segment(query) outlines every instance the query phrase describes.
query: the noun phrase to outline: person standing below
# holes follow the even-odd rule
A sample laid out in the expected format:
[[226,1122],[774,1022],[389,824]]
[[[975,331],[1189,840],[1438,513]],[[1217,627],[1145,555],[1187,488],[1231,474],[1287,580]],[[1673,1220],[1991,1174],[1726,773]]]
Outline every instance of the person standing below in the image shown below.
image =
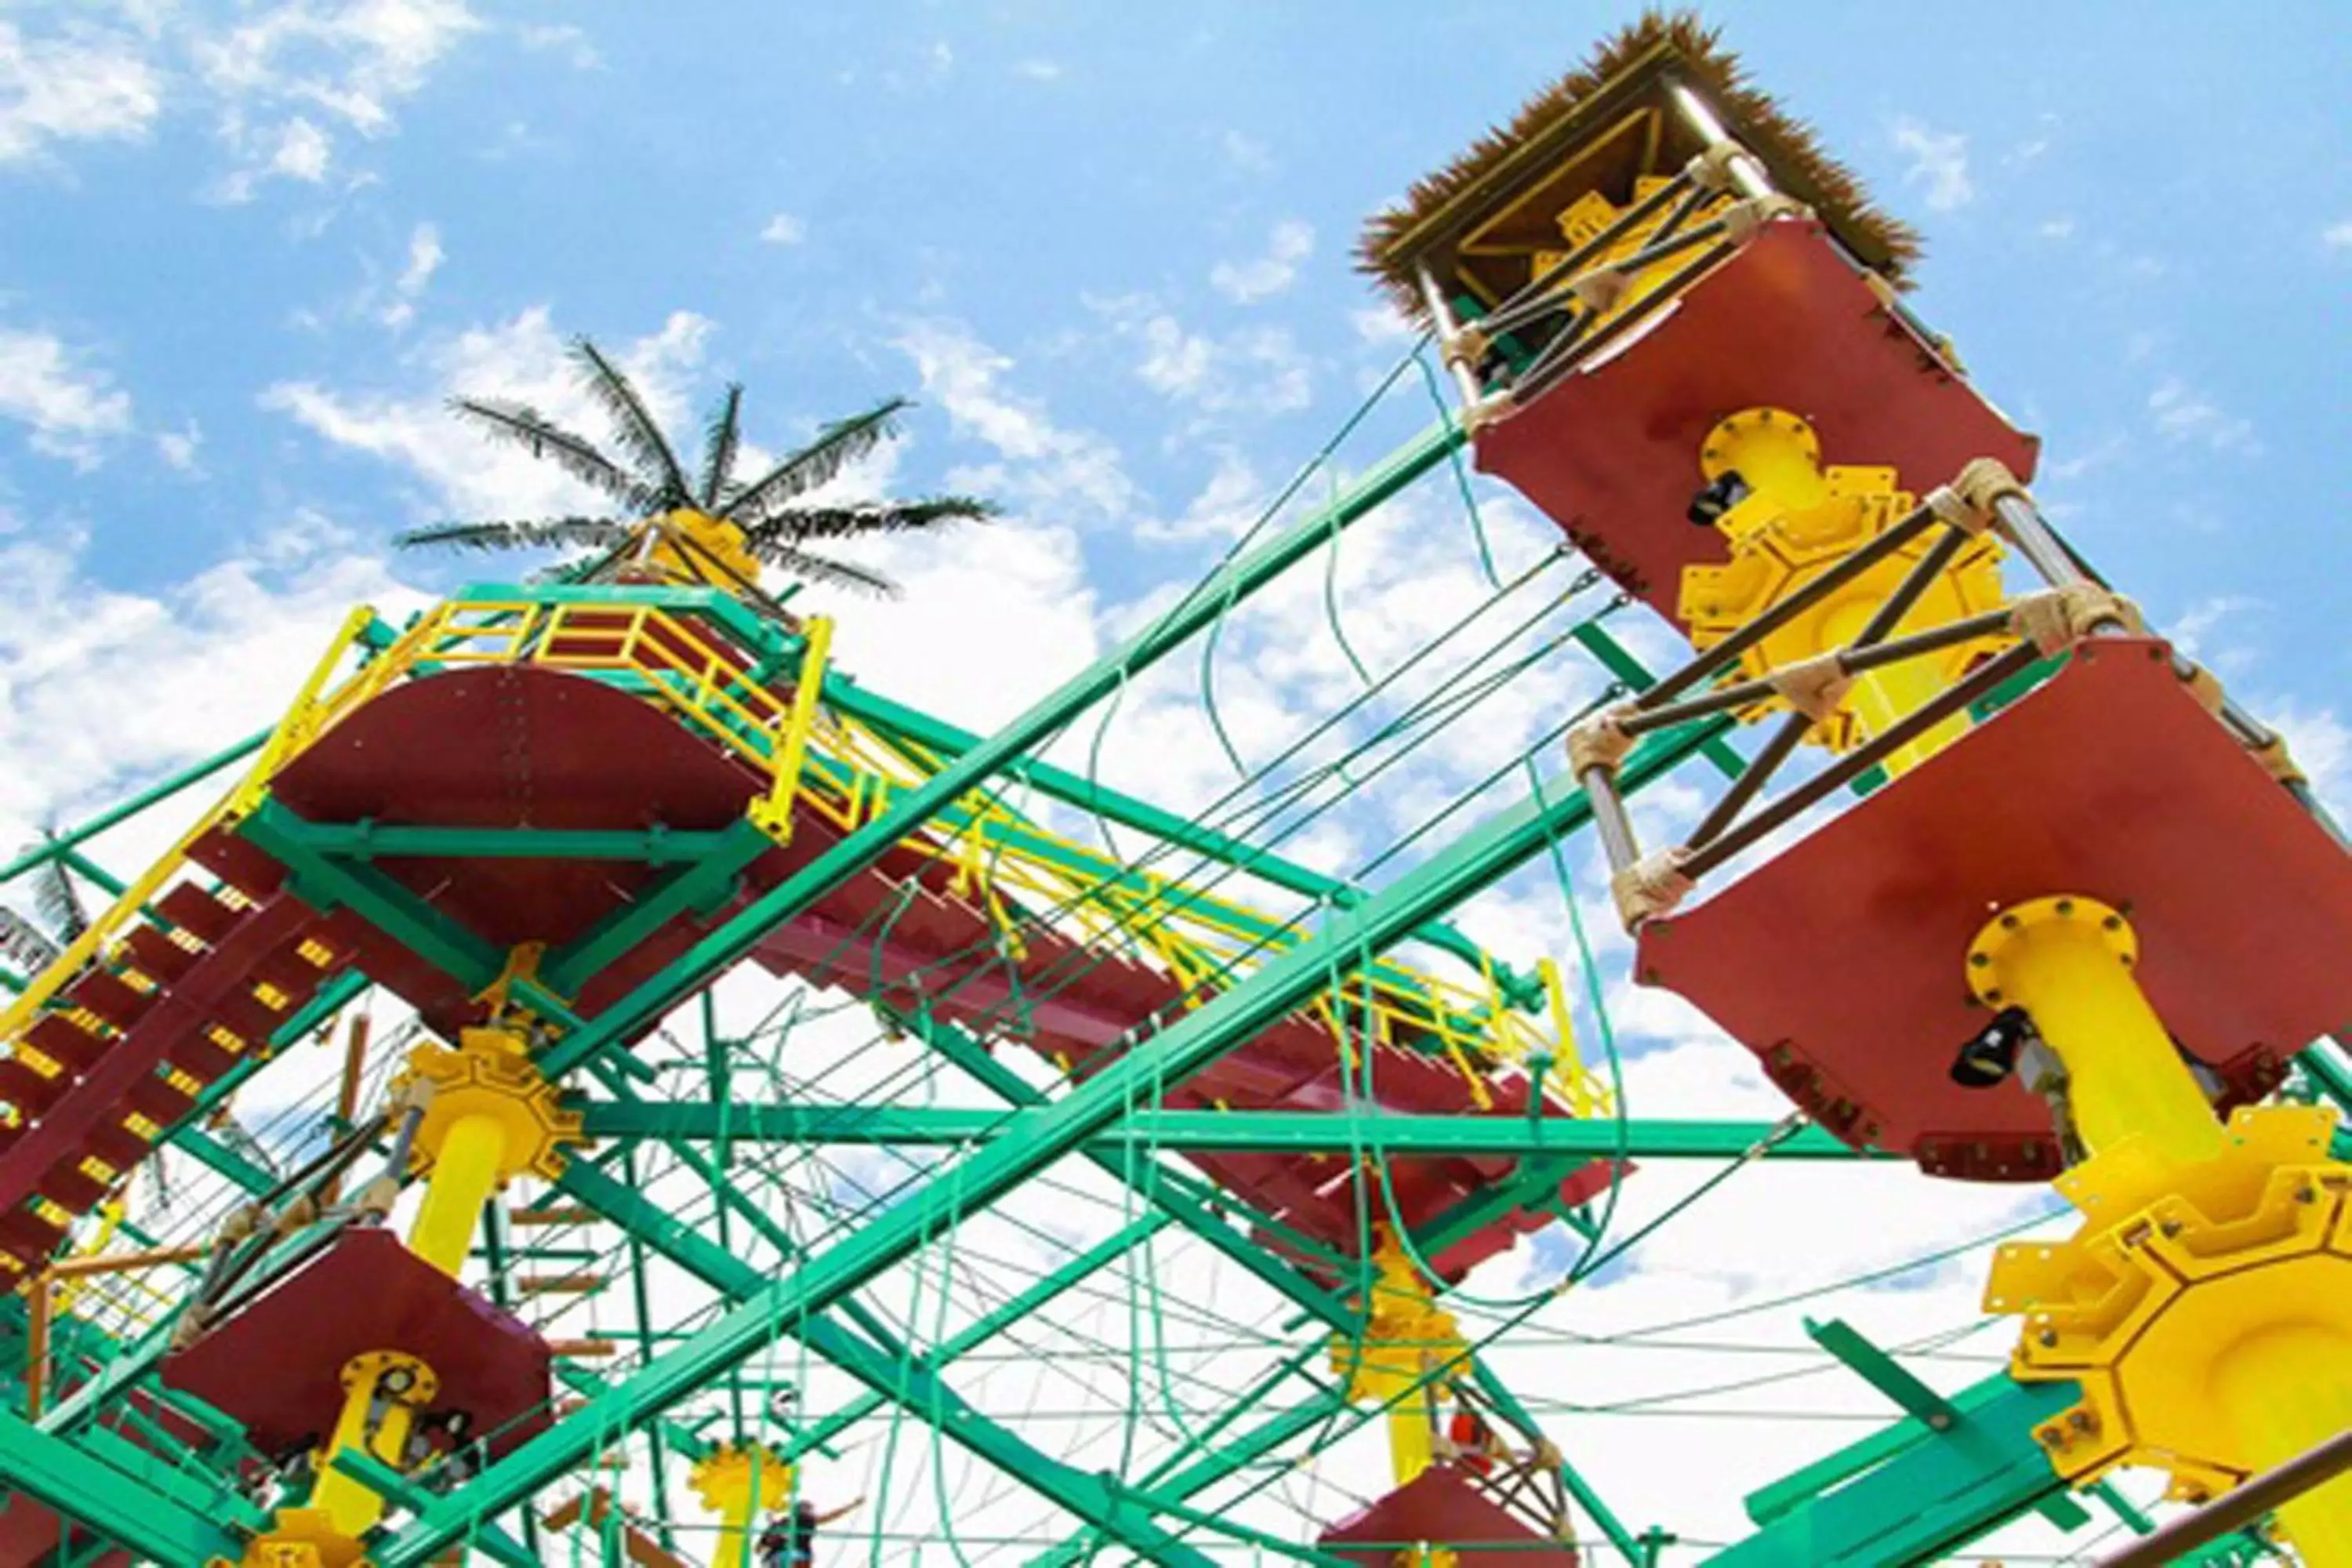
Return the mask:
[[758,1541],[758,1552],[761,1568],[814,1568],[815,1541],[818,1531],[852,1512],[865,1501],[861,1497],[830,1511],[819,1512],[812,1502],[804,1498],[796,1500],[789,1512],[772,1517]]

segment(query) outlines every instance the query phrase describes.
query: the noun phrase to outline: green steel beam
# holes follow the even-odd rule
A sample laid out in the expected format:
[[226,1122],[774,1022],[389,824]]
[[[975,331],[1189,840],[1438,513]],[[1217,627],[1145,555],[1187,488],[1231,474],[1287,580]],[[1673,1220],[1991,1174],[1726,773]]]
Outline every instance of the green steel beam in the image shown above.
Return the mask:
[[[1084,1085],[1033,1114],[1022,1141],[998,1140],[979,1147],[847,1237],[822,1250],[616,1386],[610,1394],[488,1465],[462,1497],[445,1500],[403,1531],[377,1559],[382,1568],[413,1568],[462,1533],[469,1518],[496,1515],[579,1466],[613,1433],[654,1417],[755,1354],[794,1320],[824,1312],[877,1274],[914,1254],[961,1217],[978,1213],[1121,1119],[1139,1101],[1186,1079],[1285,1016],[1328,985],[1333,966],[1360,963],[1502,879],[1591,819],[1583,794],[1558,780],[1467,833],[1354,910],[1333,911],[1326,931],[1270,960],[1234,985],[1139,1043]],[[559,1072],[651,1023],[747,951],[772,924],[802,910],[838,879],[869,864],[912,826],[999,764],[999,748],[1024,749],[1066,717],[1072,700],[1115,686],[1118,660],[1087,676],[985,748],[902,796],[898,806],[845,839],[724,926],[677,964],[548,1050],[542,1065]],[[1648,736],[1621,768],[1621,787],[1632,792],[1679,764],[1726,731],[1731,721],[1711,720]],[[1180,606],[1139,641],[1148,651],[1188,621]],[[1280,541],[1249,560],[1260,562],[1285,547]]]
[[698,859],[677,869],[655,887],[646,889],[561,952],[550,955],[541,963],[546,985],[559,994],[572,995],[606,966],[681,915],[708,914],[732,898],[743,869],[776,847],[775,841],[747,820],[739,820],[717,835],[718,843]]
[[[1631,1120],[1621,1128],[1613,1119],[1529,1118],[1522,1114],[1435,1115],[1379,1110],[1307,1112],[1139,1108],[1087,1141],[1086,1149],[1116,1156],[1127,1152],[1314,1153],[1362,1150],[1402,1156],[1454,1155],[1588,1160],[1625,1153],[1634,1159],[1731,1159],[1745,1155],[1774,1129],[1762,1121]],[[583,1105],[583,1131],[592,1138],[757,1142],[848,1145],[947,1146],[1024,1138],[1045,1102],[1041,1096],[1031,1111],[1016,1111],[894,1105],[597,1101]],[[1855,1152],[1820,1128],[1809,1127],[1767,1152],[1778,1159],[1853,1160]]]
[[[1951,1399],[1958,1419],[1944,1432],[1930,1432],[1914,1417],[1769,1489],[1791,1489],[1816,1480],[1826,1487],[1783,1498],[1759,1532],[1706,1560],[1711,1568],[1870,1568],[1937,1561],[2065,1489],[2032,1435],[2035,1426],[2068,1407],[2080,1394],[2073,1383],[2020,1384],[1998,1373]],[[1864,1447],[1875,1455],[1862,1467],[1842,1469]],[[1756,1496],[1749,1498],[1750,1517],[1762,1517]]]
[[[894,1354],[813,1310],[798,1317],[788,1315],[773,1325],[778,1333],[800,1339],[827,1362],[939,1429],[944,1436],[1071,1513],[1103,1529],[1151,1561],[1213,1568],[1210,1557],[1180,1544],[1149,1512],[1116,1493],[1104,1480],[1047,1456],[952,1393],[920,1355]],[[737,1303],[754,1300],[772,1288],[771,1274],[737,1258],[602,1171],[575,1161],[557,1184]],[[446,1504],[418,1510],[427,1521],[445,1511]],[[414,1531],[402,1534],[393,1550],[404,1548]],[[593,1404],[607,1405],[621,1389]],[[389,1553],[377,1558],[389,1568]]]
[[648,605],[711,620],[748,647],[763,653],[776,653],[789,638],[782,628],[759,616],[729,591],[678,585],[477,583],[463,587],[454,597],[459,601],[476,603],[604,605],[633,609]]
[[427,857],[455,858],[530,858],[640,861],[656,865],[692,863],[717,848],[723,835],[716,832],[676,831],[659,827],[642,831],[609,831],[315,823],[296,819],[281,824],[281,831],[322,855],[359,860]]
[[385,934],[472,992],[487,989],[503,971],[506,955],[414,894],[369,866],[347,864],[317,849],[303,834],[311,825],[276,799],[266,797],[239,826],[240,834],[289,868],[296,895],[323,913],[346,906]]
[[1083,670],[992,736],[920,784],[895,797],[890,807],[837,842],[733,917],[667,968],[548,1051],[541,1065],[552,1076],[561,1077],[583,1060],[637,1037],[719,972],[747,955],[766,934],[863,869],[966,792],[1048,743],[1084,710],[1124,687],[1130,679],[1222,617],[1345,528],[1370,514],[1461,445],[1462,434],[1443,421],[1412,440],[1318,509],[1257,549],[1209,575],[1122,647]]
[[194,1568],[215,1558],[241,1559],[245,1542],[218,1516],[226,1511],[216,1499],[210,1507],[181,1500],[92,1457],[73,1444],[39,1429],[12,1413],[0,1411],[0,1481],[64,1517],[83,1523],[141,1557],[177,1568]]

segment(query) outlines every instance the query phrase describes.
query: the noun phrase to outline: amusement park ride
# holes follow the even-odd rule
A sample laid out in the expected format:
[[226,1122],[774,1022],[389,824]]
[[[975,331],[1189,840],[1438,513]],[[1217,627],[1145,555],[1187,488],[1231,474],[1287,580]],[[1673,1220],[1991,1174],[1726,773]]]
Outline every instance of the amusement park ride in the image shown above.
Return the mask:
[[[469,587],[401,626],[357,611],[273,730],[17,861],[109,889],[113,906],[53,952],[17,943],[0,1044],[0,1563],[232,1561],[298,1568],[600,1558],[736,1564],[859,1424],[909,1422],[1025,1486],[1071,1534],[1040,1561],[1646,1563],[1688,1550],[1623,1524],[1501,1375],[1452,1296],[1474,1268],[1559,1219],[1598,1237],[1615,1184],[1678,1155],[1906,1158],[1926,1181],[2051,1184],[2081,1215],[2071,1239],[2002,1247],[1985,1304],[2019,1321],[2010,1369],[1948,1396],[1839,1323],[1818,1334],[1904,1415],[1748,1500],[1755,1532],[1706,1559],[1738,1567],[1934,1562],[2026,1513],[2081,1526],[2116,1467],[2166,1470],[2174,1499],[2212,1509],[2352,1426],[2352,1170],[2329,1151],[2352,1077],[2331,1036],[2352,1020],[2352,863],[2281,743],[2053,532],[2030,491],[2038,454],[1903,302],[1916,247],[1687,20],[1651,17],[1371,226],[1365,263],[1431,338],[1451,384],[1438,426],[1229,563],[1120,649],[985,738],[886,699],[835,668],[833,625],[779,607],[726,517],[667,510],[593,578]],[[1461,452],[1538,506],[1592,570],[1685,637],[1693,656],[1654,678],[1592,620],[1557,656],[1600,658],[1616,694],[1554,728],[1522,798],[1475,826],[1444,821],[1389,876],[1341,881],[1284,857],[1275,839],[1160,810],[1042,755],[1076,718]],[[963,1358],[1166,1231],[1282,1308],[1263,1380],[1224,1408],[1195,1407],[1156,1466],[1048,1452],[1039,1427],[965,1391]],[[1584,1007],[1549,961],[1522,973],[1468,942],[1447,915],[1590,826],[1643,984],[1679,993],[1750,1050],[1811,1127],[1630,1121],[1570,1023]],[[782,1054],[798,1077],[758,1082],[710,1015],[710,988],[740,965],[870,1012],[899,1088],[828,1099],[813,1037]],[[1123,1194],[1123,1224],[1013,1296],[934,1309],[960,1237],[1067,1170]],[[2183,1559],[2352,1565],[2352,1478],[2214,1524]],[[1375,1419],[1393,1467],[1303,1532],[1265,1531],[1246,1499]],[[146,872],[119,882],[92,858],[93,837],[238,763],[243,774]],[[828,1201],[742,1152],[883,1146],[913,1152],[889,1190]],[[262,1146],[229,1103],[324,1056],[334,1103]],[[1646,847],[1627,800],[1655,779],[1720,772],[1701,817]],[[665,1020],[701,1008],[709,1058],[676,1049]],[[134,1202],[159,1159],[175,1190]],[[962,1102],[903,1091],[953,1078]]]

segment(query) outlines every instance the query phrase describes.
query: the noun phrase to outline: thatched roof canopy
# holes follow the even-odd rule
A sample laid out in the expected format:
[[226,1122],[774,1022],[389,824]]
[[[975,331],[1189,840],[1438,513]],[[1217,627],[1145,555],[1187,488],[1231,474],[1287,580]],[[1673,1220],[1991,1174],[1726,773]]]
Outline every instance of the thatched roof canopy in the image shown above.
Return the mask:
[[1622,204],[1639,175],[1672,174],[1700,149],[1699,139],[1672,105],[1671,89],[1679,81],[1703,99],[1729,132],[1761,159],[1778,187],[1811,206],[1862,260],[1900,286],[1921,248],[1915,230],[1876,208],[1852,173],[1825,153],[1811,131],[1748,83],[1738,61],[1694,13],[1653,10],[1601,45],[1584,64],[1531,99],[1508,125],[1490,131],[1451,164],[1414,184],[1405,202],[1370,219],[1359,245],[1360,261],[1415,320],[1423,314],[1413,271],[1424,264],[1445,285],[1497,298],[1525,278],[1534,250],[1559,247],[1558,235],[1540,232],[1555,215],[1584,190],[1598,190]]

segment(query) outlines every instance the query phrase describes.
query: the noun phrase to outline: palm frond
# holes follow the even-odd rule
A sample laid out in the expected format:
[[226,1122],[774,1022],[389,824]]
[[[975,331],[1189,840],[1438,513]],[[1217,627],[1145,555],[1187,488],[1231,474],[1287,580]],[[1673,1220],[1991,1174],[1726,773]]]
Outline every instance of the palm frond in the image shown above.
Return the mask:
[[743,389],[740,384],[730,383],[706,426],[706,441],[699,494],[702,508],[707,513],[715,510],[734,463],[740,441],[740,410]]
[[61,955],[63,949],[21,915],[4,906],[0,906],[0,956],[24,974],[32,974],[47,968]]
[[910,404],[904,398],[892,397],[866,413],[826,426],[815,440],[728,499],[728,512],[740,523],[755,522],[782,502],[825,482],[849,463],[866,454],[893,432],[895,416]]
[[781,510],[746,529],[747,539],[796,542],[904,532],[934,528],[959,521],[989,520],[999,513],[995,504],[971,497],[946,496],[907,501],[883,501],[830,508]]
[[897,584],[885,575],[871,569],[809,553],[782,539],[747,541],[747,549],[764,564],[812,584],[819,584],[886,598],[896,597],[900,591]]
[[506,399],[455,397],[448,403],[452,413],[477,425],[490,438],[521,447],[534,457],[551,459],[570,474],[621,502],[628,510],[648,510],[656,498],[654,489],[635,479],[584,437],[554,424],[530,405]]
[[678,459],[629,379],[585,336],[573,340],[571,352],[588,389],[612,420],[622,447],[636,463],[639,479],[655,489],[657,505],[684,507],[694,505],[694,496]]
[[[69,945],[89,929],[89,916],[69,870],[61,859],[52,858],[40,868],[34,888],[34,910],[60,944]],[[54,845],[58,836],[53,828],[43,828],[42,838]]]
[[608,549],[626,543],[635,534],[635,525],[616,519],[572,516],[552,519],[453,523],[410,531],[394,536],[394,545],[403,548],[443,547],[485,551],[531,549],[565,546]]

